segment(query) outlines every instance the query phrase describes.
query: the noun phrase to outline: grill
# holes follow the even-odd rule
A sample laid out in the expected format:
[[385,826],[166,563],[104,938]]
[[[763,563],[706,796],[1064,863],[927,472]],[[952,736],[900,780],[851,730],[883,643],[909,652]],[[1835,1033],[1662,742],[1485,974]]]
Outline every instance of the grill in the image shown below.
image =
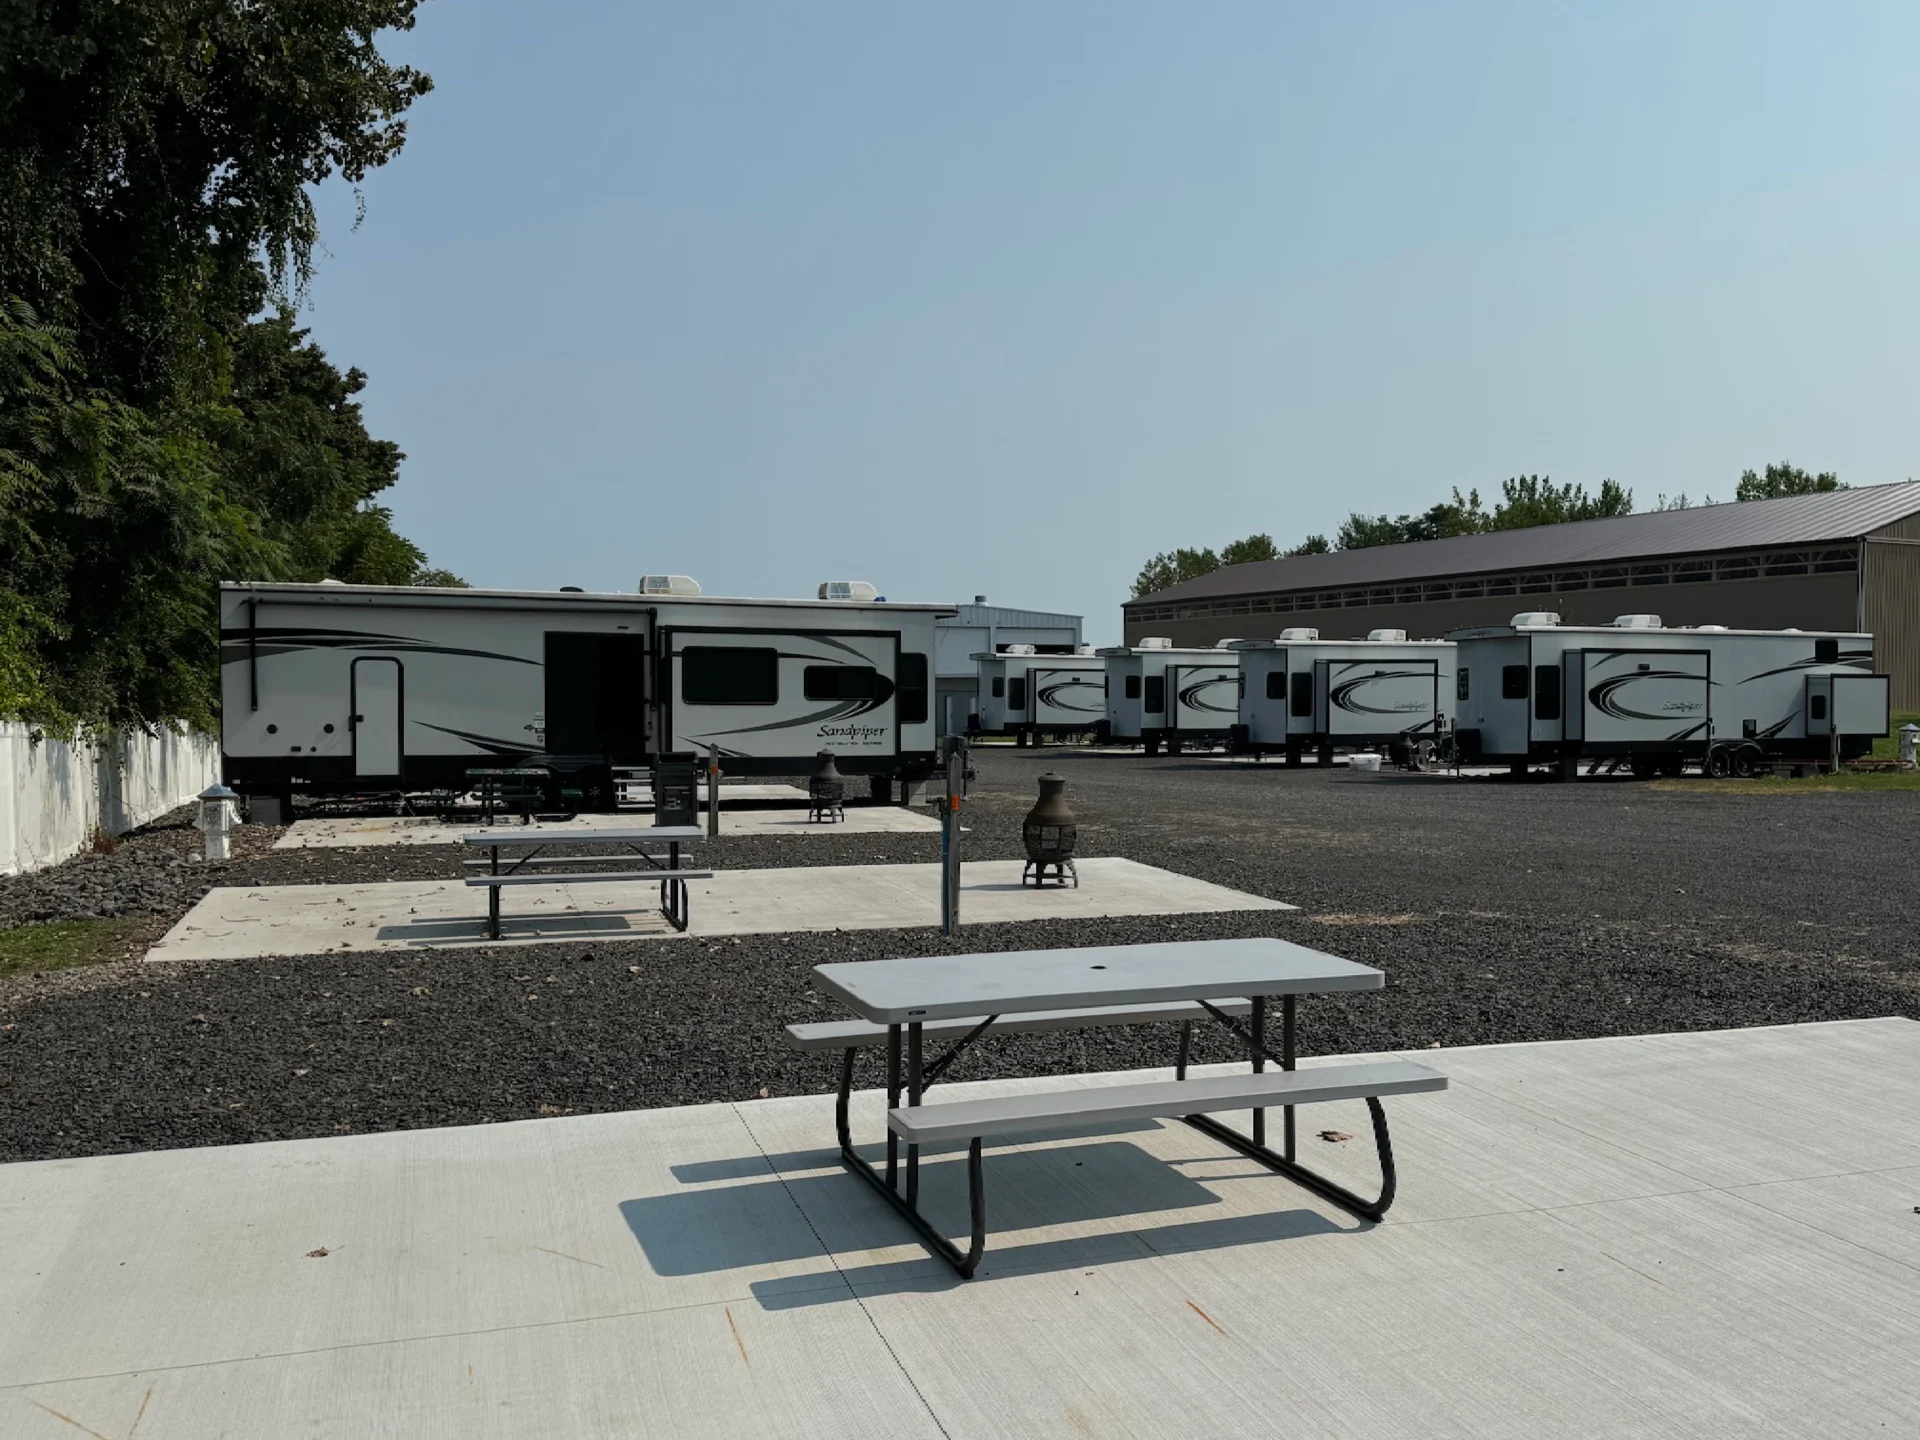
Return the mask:
[[1024,886],[1030,878],[1037,887],[1048,882],[1050,870],[1053,883],[1064,885],[1070,880],[1077,889],[1077,874],[1071,857],[1077,842],[1077,820],[1064,798],[1065,779],[1056,773],[1049,772],[1039,777],[1039,799],[1024,819],[1022,833],[1028,860],[1021,875]]
[[809,822],[844,821],[844,802],[845,780],[837,768],[833,752],[824,750],[817,754],[816,766],[807,784],[810,801]]

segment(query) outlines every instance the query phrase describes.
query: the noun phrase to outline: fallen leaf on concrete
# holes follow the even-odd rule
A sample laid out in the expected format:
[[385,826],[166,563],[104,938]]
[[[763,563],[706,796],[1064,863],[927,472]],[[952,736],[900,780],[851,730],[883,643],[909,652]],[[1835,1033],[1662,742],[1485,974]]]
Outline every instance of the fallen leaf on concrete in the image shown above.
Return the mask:
[[326,1258],[331,1252],[328,1247],[323,1246],[308,1252],[306,1258]]
[[1330,1129],[1318,1132],[1321,1139],[1331,1143],[1343,1143],[1353,1138],[1351,1134]]

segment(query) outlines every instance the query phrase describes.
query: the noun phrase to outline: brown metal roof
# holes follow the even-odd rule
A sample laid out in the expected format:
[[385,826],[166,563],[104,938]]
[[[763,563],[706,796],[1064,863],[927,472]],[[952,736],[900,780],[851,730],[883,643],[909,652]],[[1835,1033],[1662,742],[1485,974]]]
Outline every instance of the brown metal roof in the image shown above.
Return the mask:
[[1773,500],[1731,503],[1249,563],[1225,568],[1127,603],[1138,604],[1316,589],[1360,587],[1426,578],[1623,562],[1644,558],[1856,540],[1884,526],[1920,512],[1920,482],[1910,481]]

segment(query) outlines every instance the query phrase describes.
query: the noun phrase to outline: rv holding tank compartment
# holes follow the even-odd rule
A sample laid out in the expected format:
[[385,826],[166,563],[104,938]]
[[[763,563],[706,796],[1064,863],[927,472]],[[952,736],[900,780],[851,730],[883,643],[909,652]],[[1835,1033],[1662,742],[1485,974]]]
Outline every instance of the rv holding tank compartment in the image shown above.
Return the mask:
[[[651,766],[661,755],[719,751],[729,775],[809,774],[818,751],[831,749],[843,774],[872,776],[876,789],[926,778],[936,766],[929,669],[936,617],[955,613],[952,606],[897,604],[865,599],[777,600],[704,597],[687,577],[646,577],[641,593],[536,592],[254,583],[221,586],[223,777],[236,791],[253,795],[465,788],[469,769],[530,766],[548,769],[589,808],[613,808],[613,769]],[[872,587],[837,581],[858,597]]]
[[1750,774],[1777,761],[1815,763],[1864,755],[1889,728],[1889,678],[1873,672],[1873,636],[1859,633],[1730,630],[1719,626],[1666,628],[1656,615],[1622,615],[1610,626],[1561,626],[1557,614],[1528,611],[1506,625],[1457,631],[1456,707],[1460,758],[1467,763],[1504,763],[1517,773],[1545,761],[1571,777],[1583,760],[1624,762],[1637,775],[1678,774],[1691,762],[1712,774]]
[[1105,714],[1104,660],[1088,645],[1071,654],[1039,653],[1034,645],[1013,644],[998,652],[974,654],[978,677],[976,734],[1013,736],[1019,746],[1040,742],[1043,737],[1093,733]]
[[1207,648],[1176,648],[1164,637],[1145,637],[1137,646],[1107,648],[1097,652],[1105,662],[1106,720],[1100,734],[1108,743],[1141,743],[1149,755],[1158,754],[1163,743],[1174,754],[1185,745],[1225,744],[1238,717],[1240,670],[1235,640]]
[[1287,765],[1299,765],[1303,751],[1314,750],[1322,764],[1331,763],[1335,750],[1383,747],[1401,763],[1432,756],[1451,731],[1456,646],[1447,640],[1408,641],[1404,631],[1376,629],[1363,640],[1325,641],[1312,629],[1287,629],[1272,641],[1241,642],[1239,654],[1243,683],[1232,747],[1241,754],[1284,753]]

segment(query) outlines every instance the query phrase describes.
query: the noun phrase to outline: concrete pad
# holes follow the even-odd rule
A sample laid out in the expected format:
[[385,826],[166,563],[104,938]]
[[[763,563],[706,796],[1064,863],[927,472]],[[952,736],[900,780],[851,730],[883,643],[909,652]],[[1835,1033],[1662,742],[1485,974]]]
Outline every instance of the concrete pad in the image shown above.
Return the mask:
[[[845,820],[826,824],[808,821],[805,806],[771,806],[731,809],[722,803],[721,835],[807,835],[812,834],[939,833],[939,820],[925,811],[896,806],[857,806],[846,809]],[[440,845],[458,844],[462,836],[482,828],[473,822],[451,823],[432,817],[339,817],[296,821],[275,843],[275,849]],[[540,835],[552,834],[558,844],[570,833],[590,842],[597,830],[628,829],[651,822],[649,811],[627,811],[616,814],[581,815],[571,822],[517,826],[510,819],[504,827]],[[704,807],[697,823],[705,825]]]
[[[0,1321],[0,1433],[36,1440],[86,1433],[165,1440],[212,1435],[355,1437],[786,1435],[1459,1437],[1897,1435],[1920,1429],[1919,1136],[1890,1134],[1856,1100],[1880,1078],[1920,1072],[1920,1023],[1885,1020],[1694,1035],[1415,1052],[1454,1079],[1451,1091],[1390,1102],[1401,1196],[1384,1224],[1365,1226],[1177,1123],[1139,1125],[991,1149],[986,1167],[991,1239],[981,1275],[959,1282],[835,1158],[830,1096],[0,1167],[0,1223],[11,1265]],[[1374,1182],[1363,1106],[1301,1111],[1305,1158],[1357,1186]],[[963,1225],[964,1166],[944,1151],[922,1173],[928,1207],[957,1233]],[[954,1085],[954,1098],[1161,1075],[1165,1072]],[[1823,1127],[1760,1136],[1750,1111],[1820,1110]],[[1595,1134],[1579,1095],[1613,1096],[1617,1133]],[[1660,1161],[1643,1157],[1634,1138],[1681,1131],[1693,1138]],[[882,1098],[855,1096],[856,1134],[877,1138]],[[1843,1150],[1871,1163],[1825,1170]]]
[[[486,890],[451,880],[347,885],[220,887],[209,892],[146,955],[148,961],[232,959],[327,952],[611,939],[673,938],[676,934],[658,914],[658,882],[516,886],[503,891],[503,941],[490,942],[485,934]],[[801,867],[720,872],[710,880],[688,882],[692,936],[937,926],[939,915],[939,865]],[[1079,888],[1024,886],[1019,861],[980,861],[963,867],[962,920],[966,924],[1043,919],[1290,909],[1298,908],[1120,858],[1079,860]]]

